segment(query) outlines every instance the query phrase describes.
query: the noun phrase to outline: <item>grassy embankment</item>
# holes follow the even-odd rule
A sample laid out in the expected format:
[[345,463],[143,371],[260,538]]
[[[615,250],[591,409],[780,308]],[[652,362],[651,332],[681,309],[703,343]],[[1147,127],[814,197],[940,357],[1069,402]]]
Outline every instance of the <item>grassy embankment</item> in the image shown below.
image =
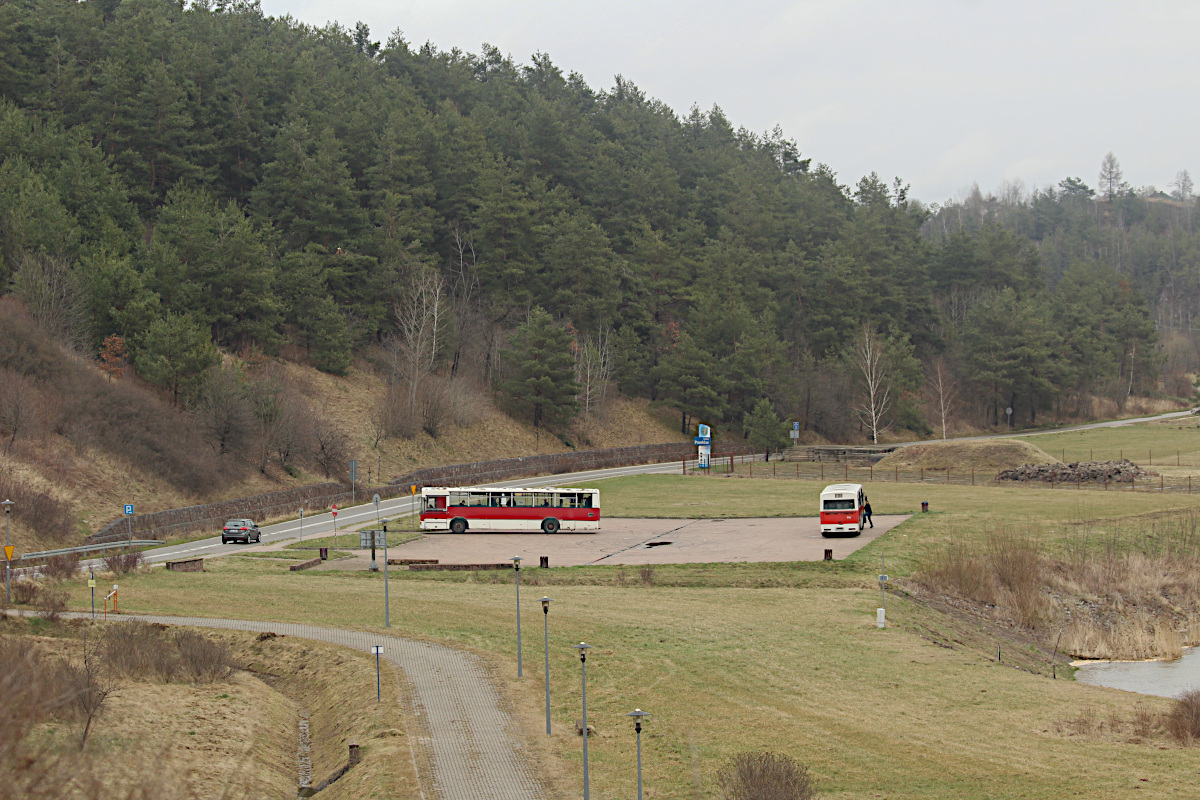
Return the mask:
[[[788,753],[811,765],[825,797],[1039,797],[1076,794],[1122,796],[1137,786],[1141,797],[1173,797],[1189,791],[1200,764],[1200,750],[1180,748],[1136,721],[1169,703],[1086,687],[993,663],[997,632],[898,597],[889,598],[889,629],[873,627],[879,596],[873,579],[880,552],[887,552],[889,573],[903,576],[949,540],[987,541],[989,527],[1015,525],[1055,547],[1072,547],[1071,525],[1124,527],[1131,516],[1194,508],[1200,497],[1083,493],[1078,500],[1031,489],[879,484],[869,489],[878,514],[912,512],[926,499],[932,507],[842,563],[655,567],[651,586],[634,579],[621,583],[619,567],[528,570],[525,576],[552,585],[551,663],[556,725],[550,771],[565,770],[568,784],[579,780],[579,741],[569,730],[579,705],[578,660],[571,646],[583,639],[596,646],[589,658],[589,720],[598,727],[591,749],[593,790],[597,798],[627,796],[633,781],[633,736],[624,714],[638,706],[652,713],[645,742],[647,784],[659,798],[714,797],[714,773],[735,753],[758,747]],[[287,573],[283,564],[230,557],[212,562],[204,575],[148,571],[121,581],[123,610],[224,615],[236,596],[237,615],[377,629],[382,615],[382,577],[363,573]],[[540,721],[542,676],[538,630],[526,629],[526,679],[515,681],[512,583],[503,575],[431,576],[394,570],[391,585],[393,632],[471,648],[491,661],[534,741]],[[603,482],[606,515],[676,514],[690,516],[754,516],[811,513],[817,483],[658,476]],[[1046,665],[1047,652],[1010,653],[1014,640],[1004,640],[1006,664]],[[538,626],[537,590],[522,594],[526,624]],[[71,594],[81,605],[86,591],[76,585]]]
[[[321,795],[330,798],[409,796],[416,782],[409,739],[408,707],[393,669],[385,668],[381,704],[375,700],[375,664],[367,654],[304,640],[231,631],[199,630],[200,636],[223,643],[239,668],[228,675],[223,668],[200,677],[180,674],[168,652],[177,629],[132,631],[110,625],[95,627],[85,622],[11,618],[0,621],[0,645],[14,649],[29,642],[42,657],[38,662],[8,662],[17,697],[6,697],[6,712],[24,721],[0,727],[0,754],[11,789],[25,798],[114,797],[165,798],[218,797],[295,797],[298,780],[297,761],[298,723],[302,714],[309,720],[313,784],[321,782],[346,762],[348,740],[360,742],[363,761]],[[87,634],[104,683],[115,681],[116,690],[103,703],[82,752],[77,745],[84,721],[62,708],[52,686],[45,687],[40,698],[22,689],[33,681],[58,679],[53,667],[60,661],[80,665]],[[193,652],[192,664],[216,665],[217,654]],[[14,742],[5,736],[29,725],[29,734]],[[39,675],[21,674],[21,670],[41,670]]]

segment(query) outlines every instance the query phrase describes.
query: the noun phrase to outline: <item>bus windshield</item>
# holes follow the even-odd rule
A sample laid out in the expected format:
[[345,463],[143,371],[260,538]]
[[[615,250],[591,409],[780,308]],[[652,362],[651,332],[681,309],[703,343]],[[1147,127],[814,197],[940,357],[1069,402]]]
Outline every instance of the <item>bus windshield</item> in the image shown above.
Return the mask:
[[832,511],[835,510],[853,510],[856,508],[854,499],[845,499],[843,500],[825,500],[823,504],[824,510]]

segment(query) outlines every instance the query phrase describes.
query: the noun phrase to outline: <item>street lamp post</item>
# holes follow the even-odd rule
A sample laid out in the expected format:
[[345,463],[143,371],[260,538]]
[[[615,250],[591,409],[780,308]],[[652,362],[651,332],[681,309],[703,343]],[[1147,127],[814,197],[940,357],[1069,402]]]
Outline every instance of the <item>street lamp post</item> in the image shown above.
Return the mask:
[[5,510],[5,517],[6,539],[5,545],[6,549],[5,553],[6,559],[6,606],[11,604],[11,560],[8,556],[9,552],[7,548],[10,546],[9,527],[9,520],[11,508],[15,503],[9,499],[7,499],[0,504],[3,505]]
[[583,642],[574,647],[579,651],[581,663],[582,709],[583,762],[584,800],[589,800],[590,796],[588,750],[588,734],[586,692],[586,650],[592,647]]
[[544,633],[545,655],[544,673],[545,677],[545,698],[546,720],[546,734],[551,736],[551,716],[550,693],[549,666],[548,629],[548,616],[549,606],[553,599],[544,596],[541,600],[544,616]]
[[635,711],[626,715],[634,718],[636,736],[637,738],[637,794],[638,800],[642,800],[642,769],[641,746],[640,741],[642,726],[642,719],[650,714],[639,709],[635,709]]
[[385,595],[385,627],[390,627],[390,602],[388,586],[388,563],[387,540],[387,529],[388,521],[382,521],[382,527],[384,538],[384,573]]
[[511,558],[514,564],[514,568],[516,589],[516,609],[517,643],[518,677],[523,677],[522,660],[521,624],[520,615],[520,563],[522,559],[519,555]]

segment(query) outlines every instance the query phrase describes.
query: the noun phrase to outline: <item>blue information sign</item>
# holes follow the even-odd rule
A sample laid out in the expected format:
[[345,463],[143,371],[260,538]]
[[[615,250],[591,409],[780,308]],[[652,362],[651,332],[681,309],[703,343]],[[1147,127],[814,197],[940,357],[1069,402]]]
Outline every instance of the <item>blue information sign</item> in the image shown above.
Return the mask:
[[134,504],[124,504],[124,515],[134,515]]
[[694,444],[700,446],[707,445],[711,445],[711,437],[702,437],[698,436],[694,438]]
[[798,431],[800,428],[800,423],[798,422],[793,422],[792,429]]

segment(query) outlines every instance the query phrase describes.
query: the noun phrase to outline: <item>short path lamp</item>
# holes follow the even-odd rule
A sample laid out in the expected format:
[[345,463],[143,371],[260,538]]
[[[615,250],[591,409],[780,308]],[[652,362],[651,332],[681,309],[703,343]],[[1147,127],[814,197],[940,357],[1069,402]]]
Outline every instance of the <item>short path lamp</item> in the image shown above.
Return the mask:
[[545,681],[546,734],[551,736],[551,716],[550,693],[549,668],[548,627],[548,612],[552,599],[545,596],[540,600],[544,614],[544,633],[545,655],[544,673]]
[[634,718],[636,736],[637,738],[637,794],[638,800],[642,800],[642,767],[641,746],[640,742],[643,718],[649,716],[648,712],[644,712],[639,708],[634,711],[626,715]]
[[574,647],[579,651],[581,663],[582,709],[583,763],[584,800],[590,800],[588,749],[588,730],[586,696],[586,650],[592,647],[583,642]]
[[523,557],[515,556],[511,558],[514,564],[514,569],[516,589],[516,607],[517,641],[518,677],[523,677],[522,664],[521,629],[520,616],[520,563]]

